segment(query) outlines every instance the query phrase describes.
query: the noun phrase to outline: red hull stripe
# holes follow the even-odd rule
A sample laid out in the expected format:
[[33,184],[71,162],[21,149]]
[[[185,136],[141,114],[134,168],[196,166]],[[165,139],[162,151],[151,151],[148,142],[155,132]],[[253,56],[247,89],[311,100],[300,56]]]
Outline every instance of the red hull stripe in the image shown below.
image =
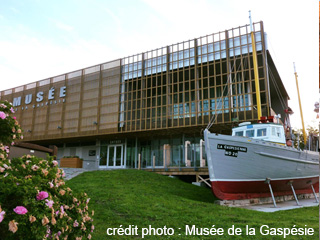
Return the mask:
[[[263,181],[212,181],[211,184],[214,195],[218,198],[222,200],[235,200],[256,198],[271,197],[268,185]],[[308,194],[313,193],[310,183],[310,180],[313,185],[316,192],[319,192],[319,177],[313,177],[315,178],[292,179],[292,184],[295,190],[296,194]],[[288,184],[291,179],[285,180],[271,180],[271,184],[274,196],[293,195],[290,185]]]

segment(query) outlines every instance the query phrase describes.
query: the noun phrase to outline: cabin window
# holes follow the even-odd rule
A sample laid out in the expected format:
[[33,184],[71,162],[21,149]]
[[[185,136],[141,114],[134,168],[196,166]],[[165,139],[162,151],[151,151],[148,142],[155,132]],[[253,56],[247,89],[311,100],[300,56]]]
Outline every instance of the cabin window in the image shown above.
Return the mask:
[[263,129],[257,129],[257,137],[266,136],[266,128],[261,128]]
[[254,137],[254,130],[246,130],[246,137]]
[[271,130],[271,135],[273,136],[280,137],[281,133],[280,132],[280,128],[276,127],[273,127]]
[[235,136],[243,136],[243,131],[237,131],[236,133],[235,131]]

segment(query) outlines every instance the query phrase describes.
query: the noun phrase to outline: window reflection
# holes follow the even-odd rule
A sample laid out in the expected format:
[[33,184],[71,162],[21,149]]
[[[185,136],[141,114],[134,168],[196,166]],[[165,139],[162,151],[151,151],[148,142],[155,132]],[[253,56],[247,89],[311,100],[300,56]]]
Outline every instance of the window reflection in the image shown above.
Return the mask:
[[[233,31],[232,29],[228,40],[223,40],[224,36],[217,34],[190,41],[141,54],[140,58],[131,57],[122,61],[119,90],[121,94],[119,102],[120,110],[119,118],[121,122],[120,127],[127,126],[129,130],[132,126],[142,125],[147,129],[153,126],[180,126],[188,122],[195,124],[199,121],[205,122],[206,120],[195,120],[190,118],[226,113],[233,109],[232,113],[216,121],[228,121],[253,110],[252,91],[252,71],[251,62],[247,55],[252,49],[249,35],[245,33],[232,38]],[[262,51],[261,34],[257,32],[257,50]],[[186,121],[178,121],[170,123],[169,119],[190,119]],[[164,117],[166,123],[162,124]],[[260,71],[264,71],[260,65]],[[136,120],[140,118],[141,122]]]

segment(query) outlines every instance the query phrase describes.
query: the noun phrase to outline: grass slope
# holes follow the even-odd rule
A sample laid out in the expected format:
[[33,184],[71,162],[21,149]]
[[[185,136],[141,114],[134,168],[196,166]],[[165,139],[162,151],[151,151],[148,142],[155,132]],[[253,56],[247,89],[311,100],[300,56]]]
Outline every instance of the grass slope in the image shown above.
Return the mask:
[[[225,207],[213,204],[214,198],[210,189],[195,186],[175,179],[149,172],[134,170],[116,170],[112,171],[102,171],[86,172],[68,181],[67,184],[75,191],[86,192],[91,199],[89,206],[95,210],[94,222],[95,228],[93,239],[141,239],[141,228],[146,228],[150,225],[154,228],[172,228],[176,231],[173,236],[146,236],[145,239],[261,239],[284,239],[283,236],[260,235],[260,229],[261,225],[267,225],[271,228],[291,228],[295,225],[299,227],[312,227],[316,233],[312,236],[288,236],[286,239],[319,239],[319,208],[315,207],[269,213],[265,213],[242,209]],[[200,228],[211,228],[213,224],[217,228],[224,228],[224,236],[185,236],[185,225],[195,225]],[[106,232],[107,228],[127,228],[130,224],[138,227],[139,236],[107,236]],[[229,236],[227,230],[233,226],[242,229],[242,234],[238,236]],[[246,224],[251,228],[255,228],[255,236],[247,236],[245,232]]]

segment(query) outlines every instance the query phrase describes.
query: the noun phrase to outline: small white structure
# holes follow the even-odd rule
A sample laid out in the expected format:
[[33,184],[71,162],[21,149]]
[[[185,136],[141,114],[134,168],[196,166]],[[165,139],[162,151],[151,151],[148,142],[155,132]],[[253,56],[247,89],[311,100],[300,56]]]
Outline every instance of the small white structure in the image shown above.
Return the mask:
[[251,124],[251,122],[245,122],[238,125],[240,126],[232,129],[232,136],[241,136],[250,138],[263,140],[265,141],[283,144],[286,144],[286,142],[284,130],[283,126],[281,124],[271,123],[263,123]]

